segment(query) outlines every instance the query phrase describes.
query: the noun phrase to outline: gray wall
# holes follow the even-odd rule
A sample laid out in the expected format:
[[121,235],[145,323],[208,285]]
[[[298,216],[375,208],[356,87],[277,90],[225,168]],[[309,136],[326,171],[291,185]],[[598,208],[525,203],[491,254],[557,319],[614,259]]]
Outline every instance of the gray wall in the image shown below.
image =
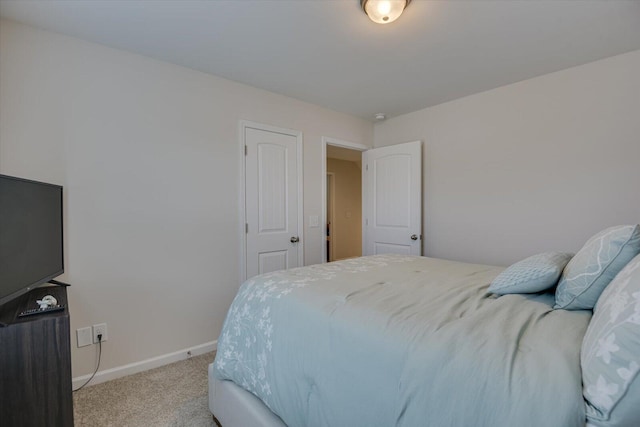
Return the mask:
[[375,126],[373,145],[377,147],[419,139],[424,141],[424,206],[423,213],[425,255],[472,262],[505,265],[537,252],[548,250],[577,251],[591,234],[611,225],[640,222],[640,50],[517,83],[390,119]]
[[[239,286],[239,175],[241,156],[237,122],[242,119],[303,131],[304,159],[305,263],[321,263],[325,227],[309,227],[306,218],[321,215],[321,138],[326,135],[367,145],[372,143],[373,125],[367,121],[178,66],[2,20],[0,30],[0,173],[56,183],[65,186],[66,280],[74,284],[70,289],[71,329],[107,322],[109,339],[103,346],[102,370],[138,362],[216,340],[228,308]],[[75,337],[72,352],[74,376],[90,373],[95,367],[95,346],[75,348]]]

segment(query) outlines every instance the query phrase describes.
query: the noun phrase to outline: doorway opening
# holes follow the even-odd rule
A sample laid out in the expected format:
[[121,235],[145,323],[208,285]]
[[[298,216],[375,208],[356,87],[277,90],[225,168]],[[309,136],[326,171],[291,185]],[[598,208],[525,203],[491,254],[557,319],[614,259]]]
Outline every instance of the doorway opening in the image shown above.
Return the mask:
[[323,262],[327,262],[361,256],[363,247],[362,234],[363,230],[362,213],[362,152],[369,148],[363,145],[332,140],[324,138],[323,173],[323,222],[325,229],[325,235],[323,253]]

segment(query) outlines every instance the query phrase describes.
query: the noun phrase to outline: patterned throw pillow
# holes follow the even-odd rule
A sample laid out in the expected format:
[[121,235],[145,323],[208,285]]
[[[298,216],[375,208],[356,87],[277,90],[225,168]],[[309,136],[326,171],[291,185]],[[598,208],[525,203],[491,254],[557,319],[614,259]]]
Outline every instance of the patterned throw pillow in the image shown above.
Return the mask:
[[546,252],[529,257],[511,265],[497,276],[490,285],[488,291],[499,295],[523,293],[534,293],[546,290],[556,285],[563,270],[573,255],[569,253],[551,252]]
[[583,341],[581,356],[581,362],[583,381],[583,392],[586,403],[588,426],[607,427],[623,427],[640,426],[640,379],[638,375],[640,368],[640,256],[637,256],[620,272],[602,294],[598,301]]
[[627,225],[612,227],[604,230],[590,238],[564,269],[556,291],[556,303],[554,308],[561,308],[569,310],[586,309],[592,309],[602,292],[619,271],[623,269],[630,260],[640,253],[640,225]]

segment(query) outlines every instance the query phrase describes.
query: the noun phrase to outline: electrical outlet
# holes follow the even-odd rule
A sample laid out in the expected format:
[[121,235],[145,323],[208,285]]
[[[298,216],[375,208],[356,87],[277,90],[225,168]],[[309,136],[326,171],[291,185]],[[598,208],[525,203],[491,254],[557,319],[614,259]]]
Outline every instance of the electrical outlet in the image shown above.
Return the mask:
[[[105,323],[101,323],[103,324],[99,324],[93,325],[93,343],[96,344],[102,341],[102,342],[107,341],[108,336],[107,333],[107,324]],[[102,336],[101,340],[98,339],[98,335],[102,335]]]
[[84,327],[86,328],[81,328],[76,330],[77,340],[77,344],[78,348],[90,345],[92,344],[92,328],[90,327]]

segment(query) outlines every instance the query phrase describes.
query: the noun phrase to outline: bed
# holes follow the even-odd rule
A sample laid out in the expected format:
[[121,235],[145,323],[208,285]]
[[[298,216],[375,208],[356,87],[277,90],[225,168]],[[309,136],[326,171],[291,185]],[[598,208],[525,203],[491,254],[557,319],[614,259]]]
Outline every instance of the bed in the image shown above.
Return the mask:
[[[230,310],[218,344],[218,353],[211,367],[211,409],[224,427],[231,427],[223,410],[231,407],[229,393],[246,391],[250,407],[261,406],[265,414],[255,415],[255,425],[323,426],[412,426],[427,425],[486,426],[585,426],[585,416],[580,367],[580,346],[592,312],[588,310],[553,310],[554,293],[497,296],[487,292],[487,287],[503,268],[420,257],[393,255],[379,255],[266,274],[245,282]],[[268,421],[260,417],[277,414]],[[232,412],[242,414],[246,409]]]

